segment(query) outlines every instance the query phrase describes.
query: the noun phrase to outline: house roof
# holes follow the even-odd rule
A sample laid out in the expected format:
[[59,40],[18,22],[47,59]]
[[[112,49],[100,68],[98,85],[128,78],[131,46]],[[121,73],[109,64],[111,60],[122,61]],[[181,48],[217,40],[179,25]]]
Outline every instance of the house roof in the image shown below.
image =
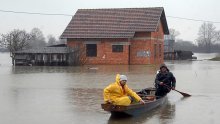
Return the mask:
[[38,48],[28,49],[14,52],[17,53],[28,53],[26,54],[35,53],[69,53],[69,48],[67,47],[41,47],[43,48]]
[[62,39],[69,38],[131,38],[134,36],[135,32],[155,32],[161,20],[163,28],[165,34],[169,34],[165,13],[163,8],[161,7],[156,7],[152,8],[123,8],[115,9],[117,8],[111,9],[79,9],[76,13],[72,18],[72,19],[64,31],[61,36]]

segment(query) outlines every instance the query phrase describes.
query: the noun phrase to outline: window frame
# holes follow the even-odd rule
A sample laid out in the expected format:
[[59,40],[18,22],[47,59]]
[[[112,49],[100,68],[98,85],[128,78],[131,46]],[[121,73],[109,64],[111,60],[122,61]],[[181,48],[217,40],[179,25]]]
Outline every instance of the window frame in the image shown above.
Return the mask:
[[86,44],[86,57],[97,57],[97,44]]
[[112,52],[115,52],[113,53],[117,52],[116,53],[121,52],[125,51],[124,50],[123,46],[124,48],[124,45],[112,45]]

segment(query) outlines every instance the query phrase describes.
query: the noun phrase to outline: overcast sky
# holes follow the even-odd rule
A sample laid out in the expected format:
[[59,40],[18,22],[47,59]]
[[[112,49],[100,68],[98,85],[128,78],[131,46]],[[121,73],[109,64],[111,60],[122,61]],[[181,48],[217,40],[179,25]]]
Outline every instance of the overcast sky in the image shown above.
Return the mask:
[[71,16],[45,15],[21,14],[15,13],[1,12],[4,11],[26,12],[35,13],[40,13],[61,14],[74,15],[77,9],[110,8],[128,8],[151,7],[164,7],[166,16],[167,16],[168,27],[176,30],[180,32],[178,38],[194,42],[197,37],[197,35],[199,28],[203,22],[201,21],[196,21],[173,18],[174,17],[178,17],[199,20],[213,21],[219,23],[213,23],[217,30],[220,30],[220,0],[0,0],[0,33],[4,34],[9,32],[15,29],[23,29],[29,32],[32,28],[36,27],[42,30],[43,34],[46,36],[50,34],[54,35],[55,37],[59,37],[62,33],[68,24],[72,17]]

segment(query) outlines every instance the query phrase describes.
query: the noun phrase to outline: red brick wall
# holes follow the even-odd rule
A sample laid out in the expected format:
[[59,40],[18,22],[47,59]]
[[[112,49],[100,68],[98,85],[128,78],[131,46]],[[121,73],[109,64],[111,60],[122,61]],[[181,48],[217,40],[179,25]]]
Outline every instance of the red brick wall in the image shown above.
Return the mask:
[[[142,52],[147,52],[147,51],[151,52],[151,50],[150,46],[151,42],[150,40],[139,39],[135,40],[137,39],[133,39],[131,40],[130,57],[130,64],[151,64],[150,59],[151,58],[145,55],[147,54]],[[138,55],[138,52],[144,54],[140,56],[140,54],[138,57],[137,53]]]
[[123,52],[112,52],[112,46],[111,42],[113,42],[109,40],[105,40],[103,41],[99,44],[97,44],[97,57],[87,57],[87,61],[86,64],[128,64],[128,46],[123,46]]
[[137,32],[139,33],[135,33],[134,38],[139,37],[151,37],[151,33],[149,32]]
[[102,42],[103,46],[103,50],[101,51],[100,49],[100,52],[103,52],[103,56],[102,54],[103,57],[105,54],[105,59],[102,58],[102,60],[105,62],[101,64],[128,64],[128,45],[123,45],[123,52],[112,52],[112,43],[115,42],[128,42],[128,40],[126,39],[105,39],[102,41],[103,43]]
[[[139,32],[135,33],[135,35],[133,39],[98,39],[99,43],[97,45],[97,57],[87,57],[86,59],[86,63],[84,64],[160,64],[164,62],[163,58],[164,42],[164,35],[162,26],[161,22],[158,29],[156,32]],[[85,46],[84,41],[97,41],[97,39],[68,39],[67,45],[71,47],[80,46]],[[129,45],[124,45],[123,48],[123,52],[112,52],[112,43],[114,43],[115,42],[130,42],[130,54],[129,51]],[[137,54],[141,52],[139,51],[145,52],[149,51],[150,52],[150,56],[137,56]],[[161,54],[159,55],[160,51],[159,50],[159,43],[161,46]],[[154,52],[154,47],[156,44],[156,52]],[[130,57],[130,62],[129,60]]]
[[[115,42],[128,42],[128,39],[100,39],[98,44],[97,45],[97,57],[87,57],[86,59],[86,63],[84,64],[128,64],[128,55],[129,57],[128,50],[128,45],[124,45],[123,48],[123,52],[112,52],[112,43]],[[75,39],[69,39],[67,43],[68,43],[67,45],[71,47],[74,47],[78,45],[83,47],[84,41],[80,41]],[[85,41],[94,41],[94,39],[85,39]]]
[[[160,24],[158,30],[155,32],[137,32],[136,31],[135,36],[132,40],[131,38],[131,48],[130,53],[131,51],[130,58],[130,64],[160,64],[164,62],[163,59],[164,39],[164,35],[163,31],[162,24]],[[141,55],[137,56],[138,52],[140,53],[141,52],[144,54],[143,51],[144,52],[150,52],[150,53],[150,56],[145,56],[149,54],[145,54],[146,55],[144,56],[139,56]],[[155,53],[154,46],[156,43],[156,51]],[[159,50],[159,46],[161,46],[161,50]]]
[[[156,51],[157,53],[154,52],[154,51],[153,49],[153,55],[155,56],[156,53],[156,57],[151,58],[153,59],[152,60],[154,64],[159,64],[164,63],[164,34],[162,24],[161,22],[158,29],[156,32],[152,32],[151,35],[152,38],[154,39],[151,47],[154,49],[154,46],[155,44],[156,46]],[[160,44],[161,46],[161,51],[160,53],[159,46]]]

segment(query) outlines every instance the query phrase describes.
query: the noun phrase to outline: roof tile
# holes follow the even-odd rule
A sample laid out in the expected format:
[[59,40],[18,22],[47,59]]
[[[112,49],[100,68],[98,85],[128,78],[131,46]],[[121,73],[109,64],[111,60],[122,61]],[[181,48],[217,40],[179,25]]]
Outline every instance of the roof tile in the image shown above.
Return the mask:
[[61,36],[61,38],[131,38],[134,36],[135,32],[152,32],[156,31],[159,21],[162,20],[164,32],[165,34],[169,33],[165,16],[164,9],[161,7],[156,7],[154,8],[133,8],[111,9],[79,9],[74,16],[66,28]]

